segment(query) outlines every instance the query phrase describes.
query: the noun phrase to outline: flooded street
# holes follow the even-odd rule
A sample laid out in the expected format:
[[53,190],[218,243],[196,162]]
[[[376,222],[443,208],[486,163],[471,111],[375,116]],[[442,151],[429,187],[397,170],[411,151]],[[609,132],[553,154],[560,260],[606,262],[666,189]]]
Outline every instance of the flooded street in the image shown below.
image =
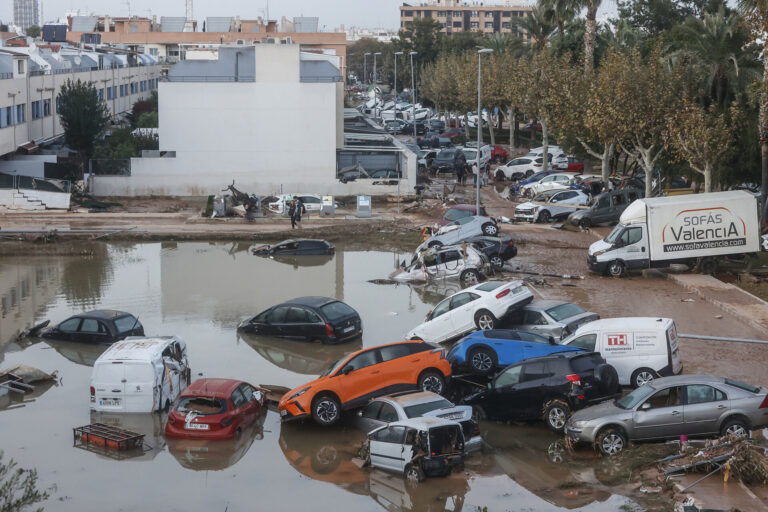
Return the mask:
[[[338,247],[336,255],[306,266],[251,256],[248,243],[189,243],[85,244],[90,256],[46,257],[5,257],[0,264],[0,340],[2,369],[21,363],[59,374],[59,385],[41,386],[18,402],[0,396],[1,448],[24,468],[38,468],[39,487],[51,489],[45,510],[260,510],[476,510],[581,510],[594,511],[643,510],[630,490],[607,477],[604,462],[589,451],[565,455],[560,437],[551,433],[542,425],[481,425],[488,449],[467,458],[464,471],[409,487],[401,476],[358,468],[351,462],[364,435],[345,427],[321,429],[309,424],[282,424],[272,409],[235,442],[164,440],[164,416],[90,414],[87,400],[92,364],[105,347],[59,342],[14,340],[17,332],[47,318],[56,323],[72,314],[95,308],[114,308],[137,314],[148,335],[178,335],[186,341],[193,376],[238,378],[255,384],[273,384],[292,387],[311,379],[338,358],[360,348],[401,339],[451,289],[369,284],[372,279],[384,279],[400,258],[396,253],[346,251]],[[362,315],[364,332],[362,341],[332,346],[237,335],[237,322],[282,301],[304,295],[324,295],[344,300]],[[95,421],[114,424],[146,434],[147,450],[119,460],[73,446],[72,429]]]

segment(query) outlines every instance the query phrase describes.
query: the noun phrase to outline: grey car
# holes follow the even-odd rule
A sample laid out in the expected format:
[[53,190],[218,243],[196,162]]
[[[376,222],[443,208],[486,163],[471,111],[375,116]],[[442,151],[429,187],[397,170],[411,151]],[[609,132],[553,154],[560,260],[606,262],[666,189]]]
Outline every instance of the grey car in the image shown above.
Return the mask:
[[768,425],[768,389],[754,386],[727,378],[705,375],[683,375],[654,379],[651,383],[641,386],[620,399],[606,402],[574,413],[565,425],[565,432],[573,441],[593,444],[606,456],[620,453],[629,441],[664,440],[686,435],[693,437],[736,435],[747,435],[750,430],[762,428]]
[[575,332],[578,327],[589,322],[600,319],[598,314],[587,311],[574,303],[552,300],[538,300],[510,314],[508,321],[517,330],[532,332],[546,337],[551,336],[557,339],[561,339],[571,333]]
[[416,253],[428,247],[458,244],[472,237],[481,236],[499,236],[499,227],[494,218],[483,216],[466,216],[442,227],[432,236],[424,242],[416,249]]
[[472,418],[472,408],[468,406],[457,406],[438,394],[426,391],[409,391],[393,394],[373,399],[362,409],[358,411],[355,426],[367,433],[396,421],[401,421],[419,417],[437,417],[458,422],[462,427],[466,442],[465,447],[466,451],[472,451],[480,448],[481,440],[476,422]]

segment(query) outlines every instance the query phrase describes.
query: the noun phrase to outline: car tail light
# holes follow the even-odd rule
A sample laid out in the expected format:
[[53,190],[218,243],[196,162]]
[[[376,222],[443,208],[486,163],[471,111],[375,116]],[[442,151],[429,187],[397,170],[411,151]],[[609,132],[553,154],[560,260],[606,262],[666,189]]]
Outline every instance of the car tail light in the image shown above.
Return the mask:
[[537,167],[541,167],[542,164],[538,164],[534,163],[533,166]]
[[326,331],[326,334],[329,336],[333,336],[334,334],[334,328],[328,323],[326,323],[325,327]]
[[509,241],[508,241],[506,245],[509,247],[513,247],[514,246],[514,242],[511,240]]
[[767,394],[759,407],[761,409],[763,409],[768,408],[768,394]]
[[500,299],[504,297],[510,293],[510,289],[508,288],[504,290],[497,294],[496,293],[496,298],[499,299]]
[[232,424],[233,422],[233,418],[230,416],[228,416],[221,420],[220,425],[222,427],[226,427]]
[[95,388],[92,386],[90,386],[90,401],[95,403]]
[[581,381],[579,375],[575,374],[568,374],[570,375],[566,375],[566,379],[570,382],[578,386],[581,386]]

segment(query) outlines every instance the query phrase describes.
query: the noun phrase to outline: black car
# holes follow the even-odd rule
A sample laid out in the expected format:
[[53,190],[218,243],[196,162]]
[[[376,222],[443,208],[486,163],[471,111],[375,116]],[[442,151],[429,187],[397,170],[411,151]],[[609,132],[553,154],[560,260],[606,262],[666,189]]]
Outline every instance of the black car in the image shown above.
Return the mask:
[[324,343],[338,343],[354,339],[362,335],[362,324],[360,316],[356,311],[346,304],[333,298],[311,296],[297,298],[275,306],[241,322],[238,328],[246,332],[262,335],[312,341],[318,340]]
[[561,432],[572,411],[612,398],[619,392],[618,373],[596,352],[564,352],[546,356],[531,358],[505,368],[494,377],[486,389],[465,398],[462,403],[473,406],[478,420],[486,419],[505,421],[532,420],[542,420],[553,430]]
[[503,238],[483,236],[477,236],[466,240],[467,243],[471,243],[488,257],[489,261],[494,268],[498,269],[502,268],[505,262],[517,255],[517,249],[512,238],[507,237]]
[[283,256],[299,256],[322,255],[332,255],[335,251],[335,247],[325,240],[309,239],[289,239],[274,245],[264,245],[253,248],[252,253],[259,256],[272,256],[276,257]]
[[442,133],[445,129],[445,124],[442,120],[431,119],[428,123],[430,130],[440,133]]
[[124,339],[129,336],[144,336],[143,326],[136,317],[129,313],[115,310],[94,310],[73,316],[52,327],[47,327],[48,321],[33,328],[30,332],[31,336],[83,343],[89,343],[110,344]]

